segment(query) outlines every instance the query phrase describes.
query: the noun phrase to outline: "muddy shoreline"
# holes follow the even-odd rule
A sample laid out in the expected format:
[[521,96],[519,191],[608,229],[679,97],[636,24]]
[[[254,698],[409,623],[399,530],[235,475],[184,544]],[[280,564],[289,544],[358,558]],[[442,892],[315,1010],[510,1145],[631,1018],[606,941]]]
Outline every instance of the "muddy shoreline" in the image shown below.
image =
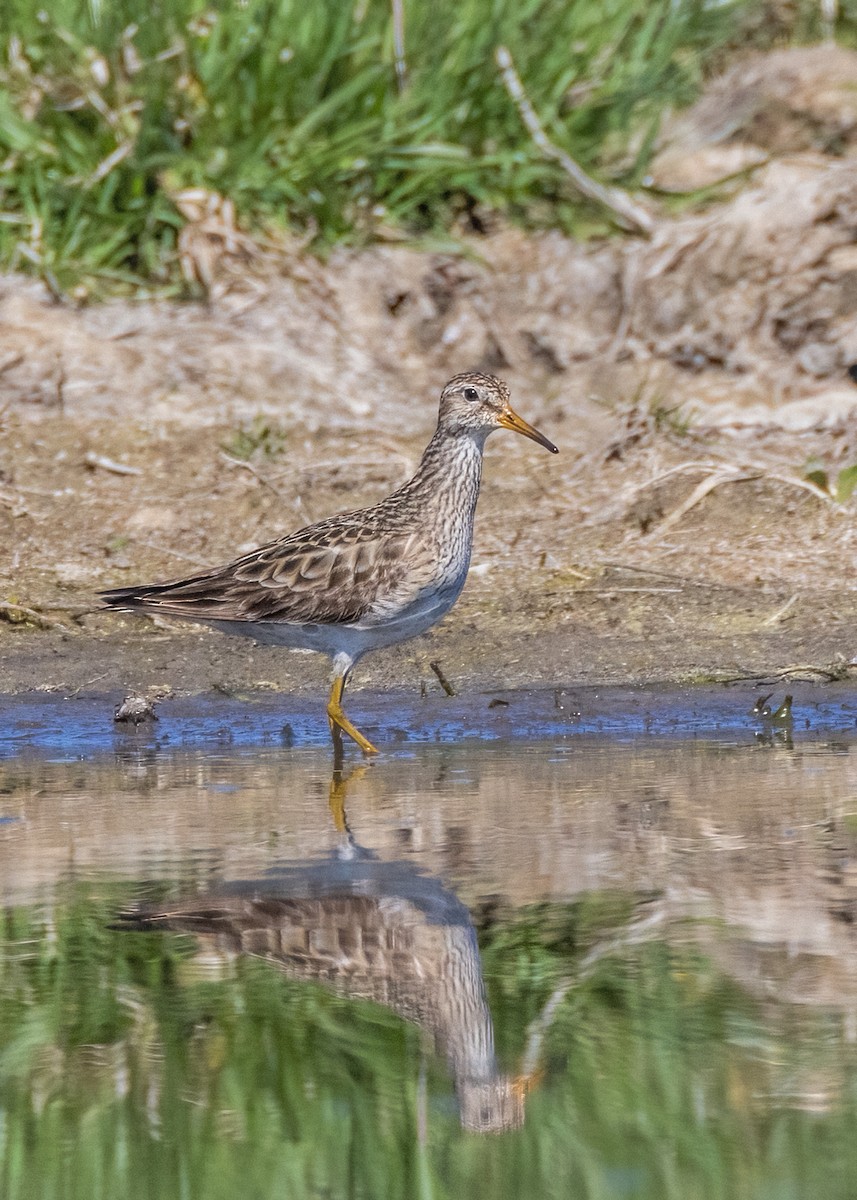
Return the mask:
[[[608,738],[618,743],[630,739],[689,739],[733,744],[794,744],[837,736],[844,744],[857,741],[857,685],[788,683],[791,707],[787,716],[773,715],[785,692],[776,681],[760,684],[631,687],[623,686],[475,691],[453,697],[435,694],[419,697],[400,689],[362,692],[353,705],[367,731],[379,739],[387,757],[424,743],[452,745],[475,741],[588,741]],[[228,748],[232,754],[256,748],[324,750],[329,742],[323,714],[309,696],[282,698],[266,693],[246,692],[229,696],[166,697],[156,705],[159,718],[136,725],[112,722],[111,696],[91,693],[70,698],[27,693],[4,699],[4,725],[0,735],[0,759],[50,756],[51,761],[148,748],[164,753]],[[773,701],[760,713],[760,696]],[[349,758],[362,761],[356,750]]]
[[[857,739],[857,682],[822,683],[772,677],[720,684],[570,685],[547,688],[470,687],[451,697],[439,689],[421,693],[398,686],[364,689],[352,699],[354,716],[387,755],[421,743],[455,744],[467,741],[505,741],[603,737],[619,740],[646,737],[791,744],[835,735],[848,741]],[[137,724],[113,721],[115,693],[89,688],[69,695],[26,692],[3,697],[4,722],[0,737],[0,758],[51,755],[72,757],[148,747],[161,751],[275,746],[287,749],[328,747],[329,740],[321,702],[306,691],[284,695],[251,688],[200,695],[161,694],[153,706],[156,717]],[[778,709],[787,695],[786,711]]]
[[[522,614],[510,597],[507,605],[480,595],[461,602],[458,610],[440,627],[417,641],[369,656],[358,665],[350,692],[401,689],[416,696],[443,691],[430,662],[436,662],[456,693],[465,695],[487,690],[612,685],[703,684],[713,682],[768,682],[857,680],[853,635],[857,606],[853,592],[825,594],[786,624],[773,620],[791,598],[786,593],[682,595],[680,590],[659,595],[605,588],[597,595],[576,595],[567,614]],[[16,628],[4,630],[0,694],[36,692],[75,695],[95,692],[120,698],[129,690],[170,692],[180,695],[253,692],[325,696],[329,666],[324,656],[263,646],[197,627],[159,627],[149,620],[95,613],[88,619],[99,631],[81,630],[69,618],[63,629],[36,630]],[[592,629],[610,622],[613,631]]]

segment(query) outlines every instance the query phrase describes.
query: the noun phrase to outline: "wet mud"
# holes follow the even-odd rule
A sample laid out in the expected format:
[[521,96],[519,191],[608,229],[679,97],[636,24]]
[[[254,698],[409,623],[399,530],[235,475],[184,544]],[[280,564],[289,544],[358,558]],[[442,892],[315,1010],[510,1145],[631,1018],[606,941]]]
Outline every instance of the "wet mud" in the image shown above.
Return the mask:
[[[576,739],[600,736],[620,742],[647,738],[729,740],[736,745],[773,742],[783,745],[833,735],[857,740],[857,688],[847,684],[824,686],[766,680],[725,686],[663,687],[569,687],[509,691],[500,689],[451,697],[435,694],[421,697],[401,691],[361,692],[351,705],[355,718],[387,756],[407,755],[412,745],[565,740],[572,749]],[[306,698],[241,695],[167,698],[155,706],[155,718],[136,723],[116,719],[109,696],[56,697],[23,694],[6,698],[0,740],[0,759],[27,756],[75,759],[95,755],[149,750],[251,751],[255,748],[302,749],[329,747],[329,738],[323,705]],[[353,747],[348,759],[358,764],[363,758]]]

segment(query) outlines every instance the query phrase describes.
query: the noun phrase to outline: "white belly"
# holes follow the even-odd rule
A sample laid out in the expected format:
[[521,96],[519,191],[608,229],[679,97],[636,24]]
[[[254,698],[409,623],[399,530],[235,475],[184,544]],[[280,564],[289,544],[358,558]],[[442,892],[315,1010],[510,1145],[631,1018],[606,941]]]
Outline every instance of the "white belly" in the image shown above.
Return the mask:
[[464,577],[441,590],[429,590],[397,613],[389,613],[352,624],[306,624],[270,621],[249,622],[214,620],[204,622],[225,633],[248,637],[265,644],[319,651],[330,656],[345,655],[353,661],[370,651],[399,643],[417,636],[431,628],[449,611],[460,593],[464,581]]

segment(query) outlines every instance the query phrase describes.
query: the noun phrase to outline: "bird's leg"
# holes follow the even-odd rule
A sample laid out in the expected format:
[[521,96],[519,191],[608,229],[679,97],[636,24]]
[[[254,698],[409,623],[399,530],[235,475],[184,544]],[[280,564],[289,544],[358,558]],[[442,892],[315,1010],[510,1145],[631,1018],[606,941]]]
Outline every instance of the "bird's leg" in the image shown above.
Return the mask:
[[365,755],[371,755],[379,752],[356,728],[347,717],[342,708],[342,698],[347,676],[344,672],[334,676],[327,708],[328,715],[334,747],[334,754],[336,758],[338,744],[341,754],[341,743],[342,733],[346,734],[356,742]]
[[[336,831],[350,836],[350,832],[345,811],[345,800],[347,789],[347,781],[343,779],[341,765],[336,765],[337,753],[336,742],[334,748],[334,756],[335,764],[329,790],[329,805],[334,821]],[[339,739],[339,747],[341,755],[342,741],[340,732]]]
[[333,702],[333,689],[328,707],[328,717],[333,749],[333,766],[334,774],[341,774],[344,763],[344,748],[342,732],[341,728],[334,720],[330,713],[330,706]]
[[335,776],[341,776],[342,771],[344,764],[344,747],[341,729],[330,720],[329,721],[333,750],[333,770]]
[[352,781],[360,779],[370,768],[370,764],[366,763],[353,767],[346,776],[343,772],[341,766],[334,765],[329,790],[329,805],[337,833],[346,834],[349,843],[353,843],[353,836],[346,815],[345,804],[349,787]]

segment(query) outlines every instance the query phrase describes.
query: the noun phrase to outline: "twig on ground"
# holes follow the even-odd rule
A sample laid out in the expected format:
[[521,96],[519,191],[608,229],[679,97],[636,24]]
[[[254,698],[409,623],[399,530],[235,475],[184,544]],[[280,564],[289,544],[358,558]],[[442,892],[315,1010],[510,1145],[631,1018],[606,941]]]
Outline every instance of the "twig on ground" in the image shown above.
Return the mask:
[[675,525],[698,503],[708,494],[721,484],[744,482],[760,478],[759,472],[750,473],[727,469],[708,476],[696,486],[687,498],[644,536],[648,538],[660,536]]
[[[396,458],[400,465],[400,476],[404,481],[410,478],[416,467],[418,457],[406,451],[392,438],[379,438],[369,447],[357,446],[349,449],[348,461],[345,465],[342,458],[319,458],[297,470],[301,477],[312,479],[347,470],[352,474],[356,467],[367,468],[373,472],[382,469],[386,478],[389,459]],[[278,473],[295,472],[293,467],[284,467]],[[384,451],[383,464],[379,456],[379,449]],[[356,440],[352,438],[352,447]]]
[[672,580],[685,586],[719,590],[740,591],[744,589],[735,585],[704,579],[697,579],[674,572],[664,571],[645,566],[639,566],[612,561],[601,564],[606,568],[619,571],[654,576],[668,580]]
[[220,457],[231,466],[241,468],[246,470],[256,478],[260,484],[268,489],[281,500],[288,504],[289,499],[265,476],[250,462],[242,459],[236,458],[221,449]]
[[675,475],[698,471],[705,473],[707,477],[701,481],[685,500],[645,535],[649,539],[663,534],[680,521],[686,513],[715,488],[723,484],[766,480],[781,483],[807,492],[817,498],[832,504],[832,497],[810,481],[772,471],[761,464],[753,463],[731,466],[710,462],[688,461],[676,465],[647,481],[634,487],[629,495],[631,502],[644,492],[657,486]]
[[692,460],[687,460],[663,471],[659,474],[632,487],[619,498],[629,508],[639,496],[675,476],[695,472],[706,474],[716,473],[723,470],[723,464],[710,461]]
[[67,693],[67,698],[75,698],[86,688],[97,682],[107,678],[110,673],[109,671],[98,675],[86,681],[73,690]]
[[737,674],[720,678],[717,682],[724,683],[777,681],[805,679],[811,681],[821,679],[826,682],[834,682],[846,679],[857,671],[857,664],[843,661],[827,665],[811,664],[792,664],[772,671],[758,672],[747,670]]
[[205,560],[198,557],[175,549],[167,545],[149,540],[132,534],[130,540],[155,551],[176,558],[186,561],[198,567],[210,568],[211,564]]
[[638,594],[644,594],[683,593],[684,587],[653,586],[649,587],[639,586],[641,587],[621,587],[600,589],[596,588],[580,588],[575,592],[575,596],[591,594],[603,597],[629,593]]
[[830,494],[810,481],[796,476],[785,475],[760,468],[765,478],[786,484],[805,491],[829,504],[834,504],[834,499]]
[[90,450],[84,457],[85,464],[92,468],[100,468],[114,474],[124,476],[141,476],[144,472],[139,468],[118,462]]
[[654,222],[650,213],[619,189],[604,186],[588,175],[570,155],[550,141],[527,95],[508,49],[503,45],[496,47],[495,56],[504,86],[518,109],[521,119],[539,150],[547,157],[559,163],[578,192],[588,199],[610,211],[621,226],[630,231],[650,236],[654,228]]
[[430,661],[429,666],[436,676],[447,696],[452,697],[456,696],[456,692],[445,676],[440,665],[437,661]]
[[763,627],[776,624],[784,618],[799,598],[799,593],[794,593],[785,603],[761,623]]

